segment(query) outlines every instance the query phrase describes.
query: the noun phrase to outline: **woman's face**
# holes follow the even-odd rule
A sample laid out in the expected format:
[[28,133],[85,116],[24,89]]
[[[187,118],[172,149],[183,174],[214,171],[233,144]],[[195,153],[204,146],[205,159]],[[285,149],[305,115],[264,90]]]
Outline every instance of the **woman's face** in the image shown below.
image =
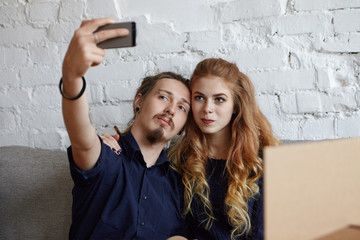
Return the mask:
[[191,103],[193,115],[195,122],[204,134],[217,134],[228,130],[230,126],[229,124],[234,111],[234,102],[231,90],[223,78],[212,76],[206,76],[195,80],[191,87],[192,97]]

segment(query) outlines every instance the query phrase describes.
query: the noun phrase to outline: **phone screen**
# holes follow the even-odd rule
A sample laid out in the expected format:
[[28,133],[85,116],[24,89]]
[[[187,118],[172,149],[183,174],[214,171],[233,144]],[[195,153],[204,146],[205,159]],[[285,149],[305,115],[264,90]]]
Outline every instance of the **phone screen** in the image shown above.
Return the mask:
[[134,22],[120,22],[118,23],[110,24],[99,27],[95,32],[97,32],[103,30],[121,28],[127,28],[130,32],[128,36],[109,39],[105,41],[101,42],[100,42],[96,45],[101,48],[106,49],[117,48],[132,47],[136,46],[136,23]]

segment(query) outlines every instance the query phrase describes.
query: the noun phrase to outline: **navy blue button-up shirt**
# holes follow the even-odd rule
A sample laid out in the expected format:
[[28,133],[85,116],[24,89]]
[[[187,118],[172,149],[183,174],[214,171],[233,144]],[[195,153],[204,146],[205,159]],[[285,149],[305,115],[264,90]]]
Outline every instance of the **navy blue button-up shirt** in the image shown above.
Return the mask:
[[180,176],[169,166],[169,160],[163,150],[155,165],[147,168],[139,147],[130,131],[119,140],[122,151],[120,155],[116,155],[110,148],[101,141],[101,153],[95,167],[89,171],[83,171],[76,167],[73,159],[71,146],[68,150],[68,156],[70,163],[71,174],[75,185],[73,191],[72,223],[69,234],[69,239],[157,239],[165,239],[171,236],[178,235],[187,237],[187,227],[182,216],[183,198],[183,189]]

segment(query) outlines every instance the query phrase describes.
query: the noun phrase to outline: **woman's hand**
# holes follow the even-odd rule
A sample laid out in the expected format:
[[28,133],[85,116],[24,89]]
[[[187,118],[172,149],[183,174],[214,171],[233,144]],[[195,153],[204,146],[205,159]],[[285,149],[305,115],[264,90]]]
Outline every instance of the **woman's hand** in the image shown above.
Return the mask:
[[187,240],[187,238],[180,236],[173,236],[167,239],[168,240]]
[[120,136],[117,134],[113,136],[112,136],[108,134],[103,134],[100,136],[104,143],[109,146],[112,150],[113,151],[118,155],[120,154],[122,150],[118,142]]

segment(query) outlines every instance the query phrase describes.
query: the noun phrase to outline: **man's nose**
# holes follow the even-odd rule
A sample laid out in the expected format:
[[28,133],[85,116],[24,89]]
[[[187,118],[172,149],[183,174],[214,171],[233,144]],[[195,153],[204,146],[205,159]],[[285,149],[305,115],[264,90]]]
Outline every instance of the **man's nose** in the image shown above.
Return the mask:
[[169,103],[169,104],[165,110],[165,112],[172,116],[174,116],[175,112],[175,104],[173,103]]

